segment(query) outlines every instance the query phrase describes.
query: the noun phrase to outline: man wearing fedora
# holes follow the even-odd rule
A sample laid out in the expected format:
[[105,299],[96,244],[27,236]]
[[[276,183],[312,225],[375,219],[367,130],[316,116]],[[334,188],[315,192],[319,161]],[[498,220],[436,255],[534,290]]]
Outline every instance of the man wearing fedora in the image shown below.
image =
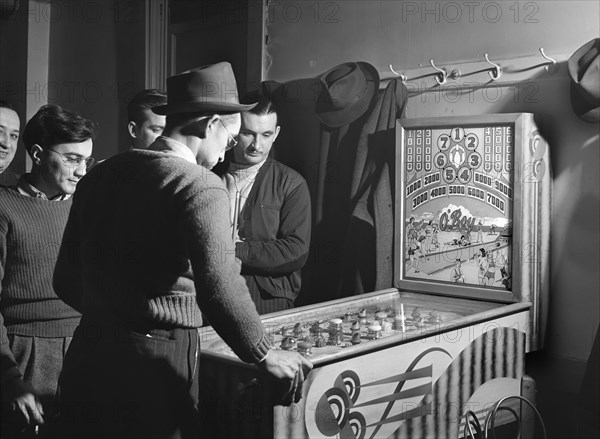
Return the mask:
[[218,177],[209,170],[223,159],[225,150],[232,145],[240,127],[240,112],[254,107],[239,104],[234,74],[229,63],[219,63],[175,75],[167,80],[168,103],[152,109],[167,116],[164,133],[146,150],[130,150],[107,160],[92,170],[78,188],[63,239],[54,277],[55,290],[62,299],[83,314],[66,358],[61,379],[62,437],[141,438],[199,438],[198,411],[198,391],[199,329],[204,313],[216,330],[242,360],[253,363],[279,381],[286,390],[281,402],[289,404],[301,397],[304,376],[313,366],[298,353],[272,350],[237,263],[229,223],[228,191]]
[[272,101],[264,95],[259,97],[258,104],[252,109],[241,114],[242,121],[237,143],[228,156],[230,160],[222,177],[229,192],[232,232],[236,245],[236,255],[242,262],[242,274],[246,280],[252,298],[260,314],[275,312],[293,307],[301,286],[301,270],[308,258],[311,229],[311,202],[307,183],[299,173],[268,156],[280,130],[276,109]]

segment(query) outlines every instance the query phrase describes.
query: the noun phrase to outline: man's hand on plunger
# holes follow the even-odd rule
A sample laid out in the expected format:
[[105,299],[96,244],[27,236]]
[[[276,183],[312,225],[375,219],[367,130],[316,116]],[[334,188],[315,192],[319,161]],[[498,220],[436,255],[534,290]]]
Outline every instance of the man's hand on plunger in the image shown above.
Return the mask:
[[309,373],[313,366],[309,360],[296,352],[270,349],[263,360],[257,365],[270,375],[277,383],[276,389],[281,389],[281,404],[288,405],[299,401],[302,397],[302,392],[305,376]]

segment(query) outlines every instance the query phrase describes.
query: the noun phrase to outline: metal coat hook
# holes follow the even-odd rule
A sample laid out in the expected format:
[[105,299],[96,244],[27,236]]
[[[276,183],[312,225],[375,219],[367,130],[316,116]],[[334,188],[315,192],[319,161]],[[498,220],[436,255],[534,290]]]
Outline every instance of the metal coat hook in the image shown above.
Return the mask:
[[406,84],[406,83],[408,79],[406,76],[395,71],[392,65],[393,64],[389,64],[389,67],[392,73],[393,73],[397,76],[399,76],[402,82],[402,83]]
[[541,54],[545,59],[549,61],[550,62],[545,64],[545,69],[549,74],[553,74],[555,72],[558,65],[557,61],[554,59],[549,57],[544,53],[544,49],[543,48],[539,48],[539,50]]
[[439,72],[439,74],[435,76],[435,79],[438,84],[441,85],[445,84],[447,82],[447,78],[448,74],[446,70],[436,67],[433,61],[434,60],[430,60],[431,65],[435,70]]
[[484,55],[487,62],[492,65],[495,71],[496,72],[489,71],[488,73],[492,79],[493,81],[497,80],[501,77],[502,73],[502,69],[501,66],[490,61],[487,53]]

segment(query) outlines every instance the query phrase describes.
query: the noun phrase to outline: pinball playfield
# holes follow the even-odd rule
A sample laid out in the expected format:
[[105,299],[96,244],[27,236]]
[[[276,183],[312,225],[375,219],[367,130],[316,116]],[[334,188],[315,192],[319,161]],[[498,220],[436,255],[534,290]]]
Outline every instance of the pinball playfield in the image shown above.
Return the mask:
[[[379,348],[382,346],[420,337],[472,322],[474,314],[496,309],[497,305],[486,302],[466,301],[451,301],[432,297],[393,293],[374,293],[350,300],[334,301],[314,307],[298,308],[292,312],[278,313],[276,317],[266,318],[263,323],[268,333],[272,346],[277,349],[298,351],[317,364]],[[202,338],[202,351],[237,358],[228,346],[214,333],[208,331]]]

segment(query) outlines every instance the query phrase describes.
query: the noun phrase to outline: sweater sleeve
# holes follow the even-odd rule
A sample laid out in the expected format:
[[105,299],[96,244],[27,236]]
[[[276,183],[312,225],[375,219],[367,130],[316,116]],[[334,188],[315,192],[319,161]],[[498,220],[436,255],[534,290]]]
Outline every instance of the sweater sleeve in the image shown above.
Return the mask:
[[193,269],[198,304],[217,332],[223,339],[243,361],[256,363],[262,360],[270,347],[264,328],[240,271],[240,266],[235,260],[235,251],[229,228],[229,211],[228,196],[225,188],[209,188],[190,193],[185,203],[184,211],[182,217],[183,224],[182,228],[188,247],[189,258]]
[[311,228],[311,211],[310,194],[306,183],[303,179],[299,184],[292,188],[286,196],[281,207],[279,227],[277,233],[277,239],[269,241],[263,241],[248,239],[242,242],[238,242],[236,246],[236,255],[244,265],[244,272],[249,274],[270,275],[274,276],[286,274],[301,269],[307,261],[309,252]]
[[79,312],[82,312],[82,297],[83,287],[81,251],[81,239],[79,229],[78,200],[77,194],[75,194],[66,227],[63,236],[59,253],[54,271],[53,280],[53,287],[58,297],[70,306]]
[[[7,331],[2,313],[0,311],[0,381],[3,385],[7,381],[16,377],[20,378],[21,374],[18,369],[18,365],[10,348]],[[2,300],[2,287],[4,276],[8,249],[7,244],[8,224],[0,217],[0,304]]]

